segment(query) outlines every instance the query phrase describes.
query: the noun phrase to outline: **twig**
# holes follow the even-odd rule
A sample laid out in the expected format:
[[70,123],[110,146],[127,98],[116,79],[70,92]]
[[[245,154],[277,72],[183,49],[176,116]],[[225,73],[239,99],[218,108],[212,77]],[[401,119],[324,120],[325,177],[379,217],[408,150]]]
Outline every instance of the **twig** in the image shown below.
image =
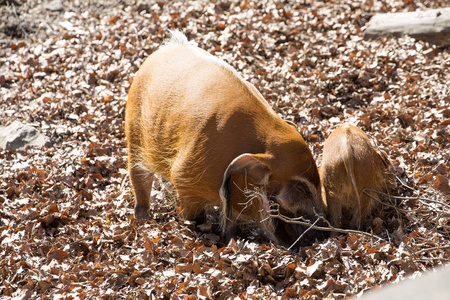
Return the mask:
[[[394,208],[394,209],[404,213],[408,213],[412,211],[410,210],[402,209],[397,207],[397,206],[384,202],[370,194],[365,191],[370,189],[366,189],[362,191],[364,192],[363,193],[379,203],[380,203],[388,207]],[[384,194],[384,193],[380,192],[378,193],[380,193]],[[384,195],[391,196],[386,194]],[[379,192],[378,191],[376,191],[377,193]],[[373,191],[375,190],[370,190]]]
[[443,203],[442,201],[434,200],[426,198],[420,198],[416,199],[418,200],[422,203],[428,205],[426,202],[426,201],[429,202],[442,205],[443,206],[449,209],[450,211],[450,205]]
[[318,222],[319,218],[312,224],[313,225],[311,226],[309,227],[299,236],[295,242],[291,244],[291,245],[288,249],[288,250],[292,250],[291,249],[305,234],[313,228],[311,227],[314,226]]
[[403,186],[407,188],[415,191],[416,190],[412,187],[411,187],[408,185],[399,177],[391,171],[391,172],[394,176],[401,184]]
[[447,204],[441,201],[431,199],[427,198],[419,197],[415,197],[397,196],[393,196],[382,192],[367,188],[365,188],[364,191],[365,194],[368,195],[365,191],[369,191],[377,193],[394,199],[405,200],[418,200],[425,201],[433,203],[440,204],[449,209],[450,209],[450,205]]
[[439,246],[427,248],[414,252],[414,256],[415,255],[428,251],[438,250],[445,249],[450,249],[450,245],[445,245],[447,246]]
[[[347,234],[356,234],[365,236],[371,238],[375,238],[379,241],[386,241],[378,236],[375,236],[366,232],[361,231],[357,230],[345,229],[338,228],[331,226],[328,222],[329,227],[325,227],[319,226],[312,224],[310,220],[306,220],[302,217],[293,218],[287,217],[281,214],[280,214],[278,210],[270,210],[270,217],[279,219],[287,223],[303,225],[304,226],[308,226],[315,230],[324,231],[335,232]],[[323,218],[320,215],[319,218]]]
[[444,258],[418,258],[414,260],[419,261],[433,261],[437,260],[442,261],[450,262],[450,259]]

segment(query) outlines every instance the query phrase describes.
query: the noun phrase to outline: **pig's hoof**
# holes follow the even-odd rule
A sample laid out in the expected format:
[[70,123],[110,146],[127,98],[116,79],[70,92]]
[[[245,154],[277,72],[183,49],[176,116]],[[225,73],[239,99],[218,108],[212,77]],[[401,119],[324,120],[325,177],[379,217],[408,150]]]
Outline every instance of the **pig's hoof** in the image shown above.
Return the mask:
[[147,209],[143,209],[141,208],[139,209],[135,208],[135,218],[138,220],[145,220],[150,219],[150,217]]

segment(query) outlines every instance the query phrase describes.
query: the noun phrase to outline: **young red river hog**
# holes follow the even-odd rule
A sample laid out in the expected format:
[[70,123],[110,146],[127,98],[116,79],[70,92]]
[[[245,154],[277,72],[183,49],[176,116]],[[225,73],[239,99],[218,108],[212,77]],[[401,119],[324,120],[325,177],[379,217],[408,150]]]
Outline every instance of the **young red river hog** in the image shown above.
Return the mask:
[[[138,71],[129,90],[125,126],[129,155],[129,172],[135,196],[135,217],[139,219],[149,218],[149,200],[155,173],[172,182],[175,188],[182,215],[186,220],[202,220],[209,207],[220,207],[222,211],[222,229],[226,240],[232,237],[234,225],[238,222],[260,223],[261,228],[274,242],[287,245],[295,241],[305,228],[299,225],[285,223],[275,218],[269,218],[269,209],[274,203],[285,216],[292,217],[302,216],[312,220],[317,219],[316,213],[323,213],[320,190],[320,179],[317,167],[309,148],[297,130],[281,119],[271,108],[254,86],[246,81],[227,63],[188,43],[186,37],[179,32],[172,32],[172,38],[158,50],[148,57]],[[314,238],[314,231],[310,230],[305,235],[305,240]]]
[[[358,229],[363,225],[375,206],[376,202],[370,197],[362,192],[365,188],[386,192],[393,183],[392,175],[389,171],[389,161],[385,154],[378,152],[372,145],[369,139],[365,133],[354,125],[348,124],[343,124],[332,132],[326,140],[324,144],[322,162],[320,169],[320,173],[323,186],[322,191],[322,196],[327,206],[327,215],[332,226],[340,228],[343,226]],[[375,198],[379,199],[377,193],[371,193]]]

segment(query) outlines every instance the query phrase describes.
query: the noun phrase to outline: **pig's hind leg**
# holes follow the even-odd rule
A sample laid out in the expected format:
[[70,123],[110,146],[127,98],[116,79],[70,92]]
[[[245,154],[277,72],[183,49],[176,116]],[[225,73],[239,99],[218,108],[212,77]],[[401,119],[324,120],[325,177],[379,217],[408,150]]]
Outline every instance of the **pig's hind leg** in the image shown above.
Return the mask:
[[150,199],[153,181],[154,181],[154,173],[144,169],[135,166],[130,168],[130,177],[132,185],[134,190],[135,200],[135,207],[134,207],[136,219],[150,219],[149,213]]

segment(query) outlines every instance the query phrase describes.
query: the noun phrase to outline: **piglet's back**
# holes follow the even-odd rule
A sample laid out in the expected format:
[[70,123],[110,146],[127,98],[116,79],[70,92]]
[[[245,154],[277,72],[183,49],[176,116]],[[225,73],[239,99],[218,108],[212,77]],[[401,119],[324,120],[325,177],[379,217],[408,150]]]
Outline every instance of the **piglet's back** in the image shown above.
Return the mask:
[[[329,217],[333,226],[341,227],[344,223],[348,223],[350,217],[350,227],[359,228],[366,220],[368,216],[376,204],[373,199],[362,192],[366,189],[370,189],[382,191],[386,190],[390,182],[390,178],[388,172],[388,162],[377,152],[367,136],[362,130],[351,124],[344,124],[331,133],[325,142],[323,152],[322,164],[320,171],[323,186],[324,198],[327,204]],[[346,214],[348,218],[344,218],[344,210],[349,211],[350,215]],[[377,195],[372,196],[378,199]]]

